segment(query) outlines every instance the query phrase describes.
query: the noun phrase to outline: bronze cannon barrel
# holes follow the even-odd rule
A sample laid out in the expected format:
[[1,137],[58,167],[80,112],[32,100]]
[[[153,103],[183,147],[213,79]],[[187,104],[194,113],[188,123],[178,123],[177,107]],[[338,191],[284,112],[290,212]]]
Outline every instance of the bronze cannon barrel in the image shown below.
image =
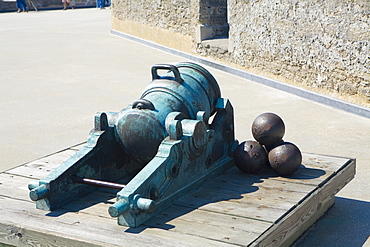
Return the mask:
[[214,113],[217,99],[221,97],[220,89],[214,77],[204,68],[193,63],[186,62],[173,65],[154,65],[152,68],[152,82],[146,87],[139,100],[135,101],[132,106],[124,109],[120,112],[115,127],[115,131],[117,139],[127,154],[140,163],[144,165],[150,161],[156,154],[159,146],[163,139],[168,136],[165,126],[165,120],[169,113],[174,112],[181,112],[185,118],[195,119],[198,111],[204,111],[206,120]]

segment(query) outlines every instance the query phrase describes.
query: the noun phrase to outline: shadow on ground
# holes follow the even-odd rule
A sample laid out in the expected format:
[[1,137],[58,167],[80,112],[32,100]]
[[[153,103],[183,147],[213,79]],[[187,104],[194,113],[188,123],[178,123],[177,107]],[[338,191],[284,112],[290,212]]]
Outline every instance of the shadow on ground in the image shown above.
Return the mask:
[[[315,224],[301,237],[302,238],[295,243],[294,247],[330,246],[342,247],[349,247],[347,246],[358,247],[363,246],[370,235],[370,202],[356,200],[339,197],[336,197],[334,206]],[[327,234],[329,233],[336,233],[334,234]]]

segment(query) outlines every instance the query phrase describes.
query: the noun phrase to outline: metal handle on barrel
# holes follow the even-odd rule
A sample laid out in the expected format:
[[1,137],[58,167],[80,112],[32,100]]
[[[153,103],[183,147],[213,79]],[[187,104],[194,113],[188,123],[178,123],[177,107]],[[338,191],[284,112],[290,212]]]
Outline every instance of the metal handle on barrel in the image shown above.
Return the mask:
[[179,82],[177,83],[182,83],[183,81],[181,77],[180,73],[177,67],[173,65],[165,64],[158,64],[153,66],[151,71],[152,73],[152,80],[159,79],[162,77],[158,75],[158,70],[167,70],[172,72],[174,76],[175,81]]

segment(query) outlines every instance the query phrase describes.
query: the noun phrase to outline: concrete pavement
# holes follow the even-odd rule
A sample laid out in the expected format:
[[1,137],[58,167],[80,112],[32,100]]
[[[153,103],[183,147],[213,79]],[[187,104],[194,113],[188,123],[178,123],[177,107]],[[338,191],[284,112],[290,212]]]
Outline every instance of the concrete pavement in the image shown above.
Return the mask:
[[[151,80],[150,67],[155,64],[187,61],[187,59],[110,34],[110,10],[82,9],[62,11],[46,11],[23,13],[0,13],[0,112],[1,116],[0,133],[0,172],[85,141],[93,124],[94,114],[99,111],[119,111],[139,97],[143,89]],[[321,220],[298,242],[297,246],[362,246],[370,234],[370,192],[368,188],[370,175],[370,119],[329,107],[210,67],[206,67],[214,76],[219,83],[223,97],[229,98],[234,107],[236,127],[236,138],[241,141],[253,138],[250,129],[255,117],[264,112],[273,112],[281,116],[286,126],[285,140],[293,142],[304,152],[357,158],[357,173],[354,180],[338,193],[335,204]]]

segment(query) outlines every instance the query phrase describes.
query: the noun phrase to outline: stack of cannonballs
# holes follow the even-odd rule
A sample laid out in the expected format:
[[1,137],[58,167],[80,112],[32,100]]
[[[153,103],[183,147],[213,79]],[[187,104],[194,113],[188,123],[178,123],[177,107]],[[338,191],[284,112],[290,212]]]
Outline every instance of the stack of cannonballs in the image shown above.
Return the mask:
[[302,155],[297,146],[292,143],[283,141],[283,137],[285,133],[285,127],[284,123],[280,117],[273,113],[263,113],[255,119],[252,125],[252,134],[256,141],[250,140],[242,142],[236,149],[234,153],[234,161],[237,167],[242,171],[249,174],[251,173],[255,173],[263,169],[266,165],[271,167],[275,172],[281,176],[289,176],[299,169],[302,161]]

